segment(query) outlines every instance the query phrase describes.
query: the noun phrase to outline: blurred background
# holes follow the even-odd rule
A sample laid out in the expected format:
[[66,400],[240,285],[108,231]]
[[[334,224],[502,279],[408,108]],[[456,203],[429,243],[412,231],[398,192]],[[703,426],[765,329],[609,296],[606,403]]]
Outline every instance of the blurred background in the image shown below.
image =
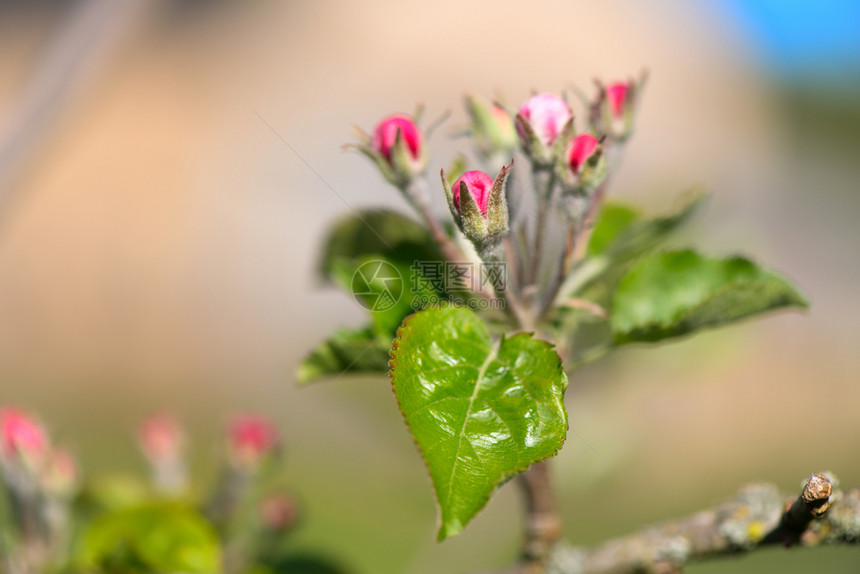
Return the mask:
[[[466,120],[460,102],[465,91],[518,103],[534,90],[555,91],[651,72],[634,139],[611,193],[659,212],[692,183],[704,184],[714,195],[691,240],[714,253],[746,253],[793,278],[813,300],[810,313],[777,315],[662,347],[624,350],[575,374],[566,398],[573,430],[555,466],[569,539],[586,545],[713,504],[752,480],[772,481],[793,492],[811,471],[832,470],[849,486],[860,486],[860,354],[860,256],[860,5],[850,1],[709,0],[693,3],[674,0],[406,2],[136,0],[0,1],[0,402],[37,410],[93,474],[142,469],[132,441],[135,425],[153,410],[169,410],[189,422],[199,471],[210,474],[223,422],[233,412],[260,411],[280,422],[288,451],[288,481],[307,511],[297,544],[323,552],[361,574],[466,572],[508,563],[517,552],[520,532],[518,491],[507,484],[463,535],[437,545],[430,483],[384,379],[345,378],[298,389],[293,375],[302,357],[337,326],[360,326],[364,312],[349,296],[320,286],[313,273],[317,247],[331,222],[359,206],[407,206],[362,157],[339,151],[355,124],[369,131],[382,116],[425,102],[429,119],[451,108],[453,116],[431,141],[431,174],[467,145],[447,135]],[[741,559],[689,568],[690,573],[859,571],[860,552],[842,548],[795,552],[774,549]]]

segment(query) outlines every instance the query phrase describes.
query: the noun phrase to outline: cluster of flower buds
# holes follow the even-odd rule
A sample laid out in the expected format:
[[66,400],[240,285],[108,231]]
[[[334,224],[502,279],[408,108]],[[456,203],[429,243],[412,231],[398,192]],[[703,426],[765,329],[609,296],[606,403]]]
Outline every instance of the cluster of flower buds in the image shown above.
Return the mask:
[[28,489],[33,491],[40,490],[47,494],[66,497],[75,491],[78,481],[77,467],[73,458],[68,452],[52,446],[47,433],[41,424],[31,415],[18,409],[10,408],[0,408],[0,471],[8,487],[19,490]]
[[461,231],[475,246],[482,258],[489,257],[499,246],[509,231],[509,218],[505,187],[507,178],[513,166],[512,160],[507,166],[503,166],[495,179],[480,171],[467,171],[450,186],[444,170],[441,171],[441,178],[451,212],[454,219]]
[[382,175],[388,182],[402,190],[406,189],[415,177],[422,173],[426,164],[426,155],[423,143],[423,136],[414,119],[406,114],[396,114],[385,118],[379,122],[371,136],[356,128],[360,143],[351,147],[359,151],[372,160]]
[[45,429],[32,415],[15,408],[0,408],[0,479],[11,501],[12,519],[18,530],[18,538],[22,548],[38,549],[38,552],[24,552],[24,558],[32,570],[44,567],[51,558],[53,550],[60,551],[68,536],[69,516],[69,504],[79,487],[79,471],[74,458],[66,451],[53,446]]
[[573,115],[567,101],[554,94],[544,93],[533,96],[522,105],[517,116],[517,125],[523,151],[537,168],[553,168],[562,189],[562,202],[569,217],[578,218],[596,188],[605,178],[607,171],[601,140],[593,133],[586,132],[576,135]]
[[266,530],[275,533],[281,533],[290,530],[295,527],[300,514],[298,504],[293,498],[281,493],[276,492],[267,494],[259,503],[259,515],[262,523]]
[[170,494],[179,494],[187,489],[187,464],[185,458],[185,448],[186,442],[185,433],[179,422],[169,414],[156,414],[143,421],[138,429],[138,443],[150,466],[154,485],[159,491]]
[[46,433],[42,426],[33,419],[28,413],[12,408],[3,408],[0,412],[0,462],[4,469],[19,468],[30,471],[35,471],[43,466],[49,452],[49,441]]
[[[470,121],[470,131],[476,151],[486,165],[504,165],[495,178],[481,171],[467,171],[451,185],[443,169],[442,182],[454,221],[482,258],[493,257],[505,236],[509,233],[510,220],[506,183],[518,145],[531,163],[542,209],[548,209],[550,205],[560,205],[564,214],[574,222],[585,215],[596,191],[605,179],[609,170],[607,152],[612,146],[627,139],[632,131],[636,102],[645,80],[645,75],[638,81],[619,82],[606,85],[599,83],[597,97],[588,104],[589,131],[576,133],[572,109],[564,97],[551,93],[540,93],[532,96],[521,105],[516,114],[512,114],[499,104],[486,102],[473,96],[467,96],[465,102]],[[354,147],[373,160],[384,177],[414,200],[410,186],[415,179],[423,174],[426,158],[420,131],[411,117],[400,114],[387,117],[379,123],[371,136],[359,131],[360,144]],[[553,190],[561,188],[560,204],[552,202]]]
[[596,98],[591,105],[590,114],[590,122],[593,130],[599,135],[621,142],[629,138],[633,129],[635,110],[638,98],[644,86],[647,76],[643,73],[638,80],[630,80],[623,82],[617,82],[605,85],[597,80],[596,84],[598,93]]

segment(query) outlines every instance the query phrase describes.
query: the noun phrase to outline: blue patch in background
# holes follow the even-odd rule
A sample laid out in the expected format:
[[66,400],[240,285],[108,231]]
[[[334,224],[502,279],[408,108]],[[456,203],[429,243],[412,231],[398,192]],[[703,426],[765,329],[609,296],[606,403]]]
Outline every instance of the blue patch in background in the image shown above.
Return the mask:
[[718,8],[725,9],[734,20],[738,21],[762,52],[768,67],[778,75],[793,77],[824,76],[850,83],[860,82],[860,0],[828,0],[814,1],[792,0],[715,0]]

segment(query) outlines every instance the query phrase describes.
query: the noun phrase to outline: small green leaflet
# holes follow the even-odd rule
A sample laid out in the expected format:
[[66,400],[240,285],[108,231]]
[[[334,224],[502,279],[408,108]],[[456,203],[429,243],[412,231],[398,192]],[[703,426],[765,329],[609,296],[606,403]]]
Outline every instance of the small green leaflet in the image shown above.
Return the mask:
[[304,384],[326,377],[336,377],[346,373],[375,373],[382,374],[388,371],[388,354],[391,341],[375,335],[370,328],[358,330],[341,329],[334,332],[330,338],[322,343],[303,360],[297,372],[297,377],[300,384]]
[[603,207],[593,230],[588,247],[588,256],[578,264],[561,289],[566,297],[591,297],[587,294],[594,285],[613,288],[618,275],[624,272],[630,263],[663,245],[697,213],[708,196],[698,190],[692,190],[682,196],[678,207],[671,213],[654,217],[646,217],[639,209],[610,202]]
[[390,210],[361,210],[342,218],[328,231],[317,266],[319,274],[328,281],[333,279],[336,264],[344,262],[351,262],[369,255],[376,255],[392,260],[400,260],[410,263],[414,260],[440,260],[441,256],[433,243],[428,231],[418,222],[397,212]]
[[390,372],[393,389],[406,423],[424,458],[430,473],[441,515],[438,540],[455,535],[484,507],[494,489],[508,478],[528,468],[531,464],[555,455],[564,442],[567,429],[567,415],[562,400],[568,381],[559,357],[550,344],[533,338],[530,334],[519,334],[493,342],[485,325],[471,310],[450,306],[425,309],[406,319],[397,334],[391,353]]

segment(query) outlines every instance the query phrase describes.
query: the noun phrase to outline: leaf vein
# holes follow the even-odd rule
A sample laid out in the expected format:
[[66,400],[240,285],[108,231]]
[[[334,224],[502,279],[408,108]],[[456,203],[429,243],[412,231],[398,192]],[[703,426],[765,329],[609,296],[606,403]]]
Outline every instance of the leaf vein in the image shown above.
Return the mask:
[[[469,404],[467,408],[462,427],[458,436],[457,446],[451,471],[448,482],[448,490],[446,498],[446,506],[450,507],[450,502],[454,477],[460,459],[459,455],[465,434],[465,430],[480,389],[482,381],[490,364],[498,356],[498,349],[492,347],[490,352],[487,356],[480,368],[477,376],[472,394],[469,400]],[[475,447],[472,447],[473,452]]]

